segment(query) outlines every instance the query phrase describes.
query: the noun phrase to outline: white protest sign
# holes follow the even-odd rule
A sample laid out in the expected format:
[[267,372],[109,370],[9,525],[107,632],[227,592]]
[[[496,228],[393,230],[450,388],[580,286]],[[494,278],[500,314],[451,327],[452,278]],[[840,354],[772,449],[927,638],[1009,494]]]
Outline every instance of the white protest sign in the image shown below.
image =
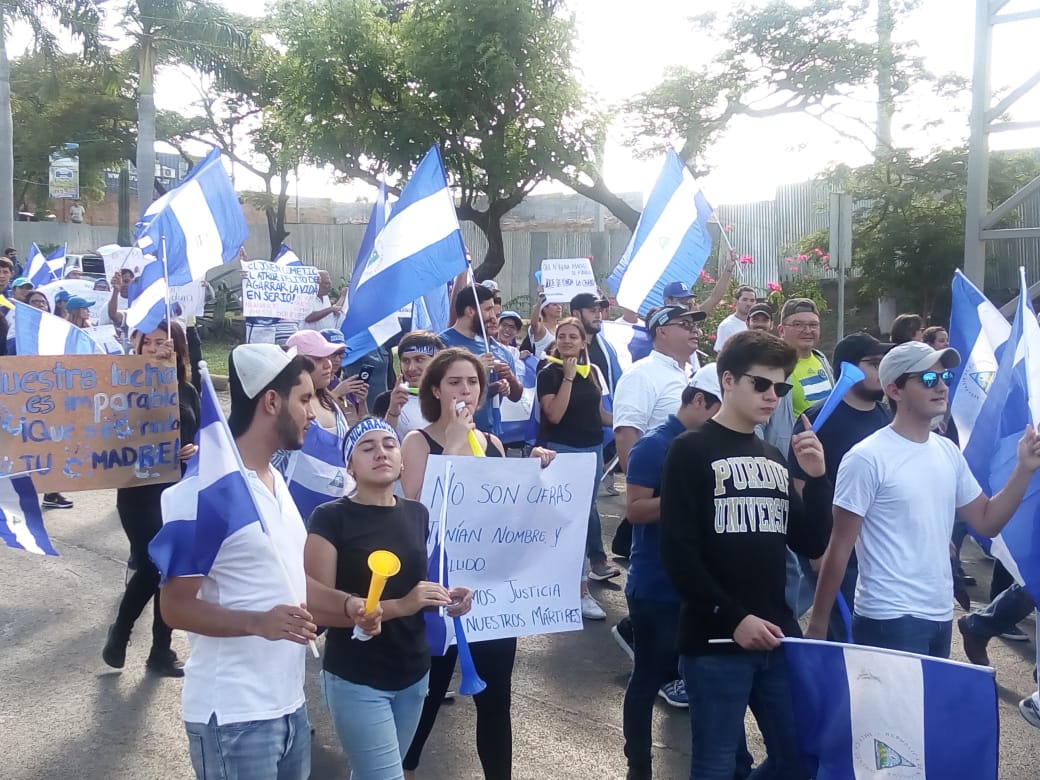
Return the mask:
[[125,268],[130,269],[137,276],[145,264],[144,255],[138,247],[123,247],[115,244],[98,247],[97,252],[103,259],[106,279],[110,279],[117,272]]
[[70,296],[79,296],[93,303],[89,310],[89,317],[92,323],[99,325],[112,324],[108,312],[108,304],[112,292],[108,290],[95,290],[93,281],[85,279],[64,279],[41,286],[37,289],[45,294],[51,307],[51,312],[55,312],[55,297],[59,291],[67,291]]
[[185,285],[169,287],[169,293],[171,313],[174,318],[182,321],[188,318],[201,316],[204,312],[205,302],[205,282],[198,280]]
[[[560,455],[544,470],[537,459],[429,456],[420,500],[430,510],[430,551],[439,539],[441,506],[446,493],[448,500],[445,540],[448,586],[466,586],[474,591],[472,611],[462,619],[469,642],[581,630],[580,585],[596,460],[592,453]],[[449,459],[453,467],[450,482],[445,486],[445,466]]]
[[574,296],[580,293],[590,293],[598,296],[598,289],[589,258],[576,258],[572,259],[544,259],[541,264],[541,282],[547,303],[569,303]]
[[92,339],[102,347],[106,354],[113,355],[125,354],[123,346],[119,339],[113,324],[110,323],[106,325],[102,325],[83,329]]
[[307,266],[282,266],[266,261],[255,260],[244,264],[248,272],[242,283],[243,315],[249,317],[268,317],[296,321],[302,320],[313,310],[318,288],[318,274],[315,268]]

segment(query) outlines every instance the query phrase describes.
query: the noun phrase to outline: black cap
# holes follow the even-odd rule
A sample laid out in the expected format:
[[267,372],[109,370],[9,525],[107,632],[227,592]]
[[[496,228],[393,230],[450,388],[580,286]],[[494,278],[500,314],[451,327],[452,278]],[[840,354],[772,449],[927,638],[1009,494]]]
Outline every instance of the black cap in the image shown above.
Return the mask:
[[864,332],[858,332],[845,337],[836,345],[833,355],[835,372],[840,376],[840,366],[843,361],[854,365],[868,357],[884,356],[895,345],[888,343],[882,343],[868,333]]
[[590,293],[580,293],[571,299],[569,306],[571,312],[583,309],[588,309],[607,308],[609,305],[608,301]]
[[656,329],[682,318],[689,317],[692,321],[697,322],[705,320],[707,316],[705,312],[697,310],[690,310],[685,307],[677,305],[667,305],[652,310],[646,321],[651,338],[655,335]]
[[751,307],[748,314],[748,319],[749,319],[757,314],[765,314],[771,321],[774,315],[770,306],[765,303],[757,303]]

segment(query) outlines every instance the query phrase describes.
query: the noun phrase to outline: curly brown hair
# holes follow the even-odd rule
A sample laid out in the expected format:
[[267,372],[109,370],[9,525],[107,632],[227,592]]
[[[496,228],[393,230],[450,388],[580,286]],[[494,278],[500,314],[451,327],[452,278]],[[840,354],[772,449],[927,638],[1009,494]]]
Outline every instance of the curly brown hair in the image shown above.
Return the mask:
[[450,348],[440,351],[425,368],[420,382],[419,395],[420,410],[424,418],[430,422],[437,422],[441,415],[441,400],[434,395],[433,389],[441,384],[451,365],[460,361],[469,363],[475,368],[479,382],[480,392],[477,405],[482,404],[487,388],[487,372],[479,359],[468,350],[460,348]]

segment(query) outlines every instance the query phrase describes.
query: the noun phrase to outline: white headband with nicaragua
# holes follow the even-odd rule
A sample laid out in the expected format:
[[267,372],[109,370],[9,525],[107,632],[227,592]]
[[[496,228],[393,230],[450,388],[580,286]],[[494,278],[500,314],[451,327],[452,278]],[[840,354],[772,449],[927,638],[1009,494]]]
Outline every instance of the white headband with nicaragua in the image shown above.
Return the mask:
[[367,434],[374,431],[383,431],[398,439],[395,429],[381,418],[375,417],[370,417],[363,420],[353,427],[348,433],[344,442],[344,463],[349,464],[354,449],[363,437]]

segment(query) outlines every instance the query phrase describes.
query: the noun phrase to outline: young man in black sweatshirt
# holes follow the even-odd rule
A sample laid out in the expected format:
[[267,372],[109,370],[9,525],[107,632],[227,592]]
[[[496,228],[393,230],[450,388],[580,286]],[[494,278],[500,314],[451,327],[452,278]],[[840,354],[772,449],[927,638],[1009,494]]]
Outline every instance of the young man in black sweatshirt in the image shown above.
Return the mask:
[[786,547],[814,559],[824,552],[830,535],[829,509],[831,490],[825,476],[824,450],[803,416],[790,448],[807,478],[802,500],[793,489],[783,455],[755,435],[755,426],[767,421],[791,386],[785,382],[797,359],[796,351],[772,334],[750,330],[731,337],[717,364],[723,396],[721,410],[698,430],[681,434],[672,445],[665,460],[661,492],[661,561],[681,600],[679,632],[680,664],[689,695],[692,735],[691,780],[731,780],[746,710],[750,706],[762,733],[768,755],[755,777],[797,780],[807,777],[799,761],[786,668],[779,640],[785,636],[800,636],[800,629],[784,599]]

